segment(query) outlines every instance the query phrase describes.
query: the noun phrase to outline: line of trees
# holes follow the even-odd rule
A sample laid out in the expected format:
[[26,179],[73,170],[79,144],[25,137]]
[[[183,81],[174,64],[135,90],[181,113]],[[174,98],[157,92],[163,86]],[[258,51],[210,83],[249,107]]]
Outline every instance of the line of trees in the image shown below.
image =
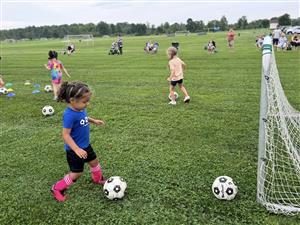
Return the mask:
[[[210,21],[206,24],[201,20],[195,21],[189,18],[186,23],[176,23],[170,24],[166,22],[156,27],[155,25],[140,23],[128,23],[126,22],[114,24],[109,24],[102,21],[96,24],[92,23],[84,24],[80,24],[44,26],[39,27],[31,26],[24,28],[5,30],[0,31],[0,40],[11,39],[22,39],[26,38],[28,39],[51,38],[62,38],[66,35],[87,34],[91,34],[94,36],[115,35],[119,34],[134,35],[145,35],[156,34],[154,35],[173,33],[177,31],[181,31],[198,32],[210,30],[215,30],[215,29],[223,31],[228,30],[229,26],[235,29],[244,29],[269,28],[270,23],[268,19],[261,19],[249,22],[247,20],[247,16],[242,16],[235,24],[229,24],[226,17],[222,16],[220,20],[214,20]],[[300,17],[296,19],[291,19],[289,14],[285,14],[277,18],[279,22],[279,25],[300,25]]]

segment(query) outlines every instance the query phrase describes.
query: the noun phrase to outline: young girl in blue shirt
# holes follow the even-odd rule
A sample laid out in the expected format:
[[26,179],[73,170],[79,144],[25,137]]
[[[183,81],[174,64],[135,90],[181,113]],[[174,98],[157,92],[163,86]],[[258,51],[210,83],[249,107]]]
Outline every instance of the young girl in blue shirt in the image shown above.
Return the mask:
[[97,184],[104,184],[105,180],[103,177],[101,167],[97,158],[96,154],[91,146],[89,138],[90,134],[89,124],[91,123],[97,125],[105,125],[104,121],[92,118],[87,116],[86,107],[88,106],[91,96],[91,92],[87,85],[80,82],[64,82],[61,87],[59,92],[58,99],[60,101],[65,101],[68,105],[63,115],[63,127],[62,134],[65,144],[66,156],[68,164],[69,164],[70,172],[52,186],[51,191],[56,200],[62,202],[66,200],[65,190],[67,190],[83,173],[85,163],[89,164],[93,182]]

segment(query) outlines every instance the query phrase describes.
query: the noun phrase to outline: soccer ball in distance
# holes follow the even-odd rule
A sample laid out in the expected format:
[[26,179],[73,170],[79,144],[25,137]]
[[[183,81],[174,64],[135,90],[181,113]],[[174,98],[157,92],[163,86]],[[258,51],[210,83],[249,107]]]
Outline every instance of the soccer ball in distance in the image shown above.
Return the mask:
[[[174,91],[175,99],[178,99],[179,95],[176,91],[175,93]],[[173,100],[171,99],[171,95],[170,93],[168,97],[170,99],[168,100]]]
[[111,200],[115,200],[123,198],[124,195],[127,187],[127,185],[124,179],[118,176],[112,176],[114,177],[110,177],[105,183],[103,189],[104,193],[107,198]]
[[52,92],[53,90],[51,85],[46,85],[44,88],[45,92]]
[[24,85],[25,84],[26,85],[31,85],[30,81],[29,80],[25,81]]
[[45,116],[50,116],[54,114],[54,108],[52,106],[46,105],[48,106],[44,106],[42,110],[42,114]]
[[5,87],[1,87],[3,88],[0,88],[0,95],[3,94],[7,94],[8,92],[6,88]]
[[227,176],[219,176],[221,177],[217,177],[213,183],[212,187],[212,191],[216,198],[223,200],[230,200],[234,199],[238,191],[238,189],[231,178]]

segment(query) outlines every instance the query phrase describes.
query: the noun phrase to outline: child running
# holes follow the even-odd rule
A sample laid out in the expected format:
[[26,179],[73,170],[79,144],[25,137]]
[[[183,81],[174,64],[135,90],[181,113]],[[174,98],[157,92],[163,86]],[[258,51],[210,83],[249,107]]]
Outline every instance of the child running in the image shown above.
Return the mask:
[[177,49],[174,47],[169,47],[167,51],[167,54],[169,61],[170,76],[166,79],[170,82],[170,95],[172,100],[168,103],[171,105],[176,105],[176,101],[175,99],[174,90],[177,83],[179,87],[182,92],[183,92],[185,96],[184,98],[184,102],[187,103],[191,100],[184,86],[183,85],[183,72],[186,66],[186,65],[181,59],[177,57]]
[[49,56],[49,60],[47,66],[45,63],[45,68],[51,71],[52,82],[54,98],[53,100],[57,100],[58,94],[62,81],[62,69],[69,78],[70,76],[66,69],[61,62],[62,61],[57,60],[58,56],[57,52],[55,51],[50,50],[48,54]]
[[104,121],[88,117],[86,108],[89,104],[89,101],[91,97],[91,92],[87,85],[79,82],[64,82],[59,90],[58,101],[65,101],[68,105],[63,115],[63,129],[62,134],[65,144],[66,156],[70,171],[67,175],[52,186],[51,191],[56,200],[62,202],[66,200],[66,196],[64,192],[82,175],[84,168],[84,164],[88,163],[90,168],[92,179],[95,184],[104,184],[105,180],[103,177],[101,168],[95,152],[94,151],[90,143],[90,131],[89,124],[91,123],[97,125],[105,125]]

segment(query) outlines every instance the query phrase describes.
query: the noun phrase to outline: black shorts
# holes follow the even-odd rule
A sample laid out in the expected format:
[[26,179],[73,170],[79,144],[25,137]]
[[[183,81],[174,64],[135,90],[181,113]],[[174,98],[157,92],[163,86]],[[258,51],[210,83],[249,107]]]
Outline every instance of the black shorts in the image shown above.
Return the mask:
[[273,45],[278,45],[279,39],[275,38],[273,38]]
[[73,150],[70,150],[66,151],[67,161],[71,172],[78,173],[83,172],[84,168],[84,164],[87,162],[89,162],[97,158],[96,154],[90,144],[88,147],[83,149],[84,150],[88,153],[87,158],[85,159],[80,158]]
[[182,79],[175,81],[171,81],[171,85],[175,87],[177,83],[180,84],[184,83],[183,82],[183,79]]

